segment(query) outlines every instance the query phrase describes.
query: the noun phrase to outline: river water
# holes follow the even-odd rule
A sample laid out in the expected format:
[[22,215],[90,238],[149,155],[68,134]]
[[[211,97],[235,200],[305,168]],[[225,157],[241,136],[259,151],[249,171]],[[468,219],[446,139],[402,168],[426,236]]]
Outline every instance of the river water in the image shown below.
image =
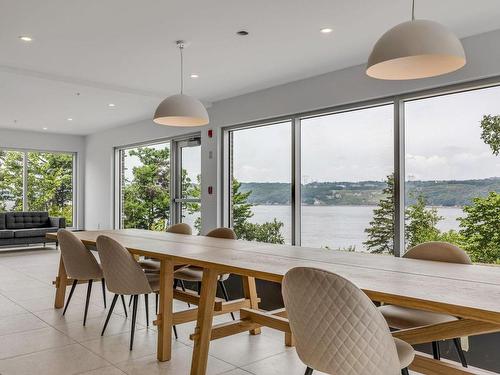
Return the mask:
[[[366,251],[362,243],[368,238],[364,230],[372,219],[374,206],[302,206],[302,228],[301,233],[302,246],[340,248],[355,246],[356,251]],[[282,231],[287,243],[291,243],[291,211],[290,206],[270,205],[258,205],[251,208],[254,214],[250,221],[260,223],[271,221],[275,218],[285,224]],[[438,223],[437,227],[442,231],[455,230],[459,229],[457,218],[463,215],[462,209],[455,207],[437,207],[438,212],[444,219]]]

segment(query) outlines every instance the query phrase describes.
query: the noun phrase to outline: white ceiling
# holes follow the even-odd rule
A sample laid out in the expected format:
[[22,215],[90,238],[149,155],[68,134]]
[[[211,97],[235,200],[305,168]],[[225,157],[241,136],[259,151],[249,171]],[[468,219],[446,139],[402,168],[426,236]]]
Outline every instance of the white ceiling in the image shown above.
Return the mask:
[[[410,0],[160,0],[0,0],[0,127],[41,131],[44,126],[50,132],[85,134],[151,117],[156,106],[163,97],[178,92],[178,52],[174,43],[179,38],[191,42],[185,52],[185,73],[198,73],[201,77],[195,80],[186,77],[186,91],[208,103],[283,83],[364,63],[374,42],[385,30],[409,18]],[[416,0],[416,17],[432,19],[447,25],[461,38],[500,28],[500,0]],[[26,44],[17,38],[21,35],[33,36],[34,41]],[[333,34],[320,34],[319,29],[326,26],[334,28]],[[249,30],[250,35],[242,38],[234,33],[241,29]],[[115,109],[109,109],[107,103],[116,103]]]

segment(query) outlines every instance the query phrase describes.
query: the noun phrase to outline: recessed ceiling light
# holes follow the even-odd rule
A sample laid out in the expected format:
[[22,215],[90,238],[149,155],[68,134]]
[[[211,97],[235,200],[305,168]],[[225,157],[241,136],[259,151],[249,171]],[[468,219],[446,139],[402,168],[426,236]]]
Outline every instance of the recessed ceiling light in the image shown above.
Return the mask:
[[73,121],[73,118],[67,118],[67,121]]
[[44,130],[48,130],[48,128],[46,127],[41,128]]
[[194,74],[194,73],[190,75],[190,78],[194,79],[199,78],[199,75],[198,74]]
[[18,38],[23,41],[26,42],[31,42],[33,40],[32,37],[28,36],[19,36]]
[[249,35],[249,32],[245,30],[240,30],[239,32],[238,30],[236,34],[240,36],[245,36]]
[[320,32],[324,34],[328,34],[332,32],[334,30],[331,28],[324,28],[320,29]]
[[116,106],[115,104],[111,103],[110,104],[109,102],[108,107],[112,108]]

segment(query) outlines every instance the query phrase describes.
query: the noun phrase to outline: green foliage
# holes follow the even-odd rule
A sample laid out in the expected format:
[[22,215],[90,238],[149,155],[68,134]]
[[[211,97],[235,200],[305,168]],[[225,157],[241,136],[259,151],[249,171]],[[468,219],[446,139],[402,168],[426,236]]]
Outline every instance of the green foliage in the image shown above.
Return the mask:
[[394,253],[394,177],[392,174],[387,177],[387,184],[383,191],[383,196],[380,200],[377,208],[374,209],[374,214],[373,219],[370,223],[370,227],[366,228],[364,232],[368,234],[368,239],[363,244],[373,253]]
[[499,155],[500,151],[500,115],[495,116],[489,115],[485,115],[481,121],[481,130],[482,128],[481,139],[488,145],[489,145],[494,155]]
[[[27,206],[29,211],[48,211],[51,216],[60,216],[65,217],[68,226],[72,226],[73,212],[73,158],[72,154],[43,152],[27,152]],[[14,151],[1,151],[0,156],[0,210],[8,210],[21,211],[23,207],[23,153]]]
[[132,169],[133,177],[131,181],[125,179],[123,190],[123,219],[125,228],[132,228],[147,229],[161,231],[166,229],[170,216],[170,191],[169,187],[170,181],[170,151],[168,147],[158,149],[149,147],[142,147],[128,151],[129,155],[137,157],[141,164]]
[[443,217],[439,216],[436,208],[426,208],[427,203],[424,197],[419,195],[415,204],[408,206],[406,213],[406,221],[405,236],[407,249],[413,247],[421,243],[436,240],[440,233],[436,226],[439,221],[443,219]]
[[250,241],[254,241],[271,243],[284,244],[284,238],[280,231],[284,225],[283,223],[276,220],[276,218],[271,222],[267,222],[260,224],[252,223],[248,221],[253,215],[251,209],[252,205],[248,201],[248,200],[253,191],[240,192],[241,183],[234,179],[232,181],[232,200],[233,228],[238,238]]
[[500,263],[500,194],[496,192],[490,192],[489,196],[475,198],[472,205],[463,207],[465,217],[459,219],[460,223],[460,235],[466,239],[464,246],[471,257],[473,261],[487,263]]

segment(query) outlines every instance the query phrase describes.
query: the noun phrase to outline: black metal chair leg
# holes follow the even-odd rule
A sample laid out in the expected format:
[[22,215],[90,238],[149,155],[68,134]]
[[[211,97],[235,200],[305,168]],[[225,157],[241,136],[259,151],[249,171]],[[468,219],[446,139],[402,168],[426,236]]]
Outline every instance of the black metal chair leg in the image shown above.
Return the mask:
[[147,327],[149,327],[149,301],[148,294],[144,294],[146,315],[146,319]]
[[158,305],[159,293],[155,293],[155,312],[157,316],[158,314]]
[[468,366],[464,352],[462,348],[460,338],[454,338],[453,341],[462,365],[463,367],[467,368]]
[[133,299],[133,295],[131,295],[129,301],[128,306],[130,309]]
[[201,282],[197,282],[197,290],[199,295],[201,295],[202,282],[201,284]]
[[87,315],[88,311],[89,301],[90,299],[92,286],[93,280],[89,280],[88,283],[86,301],[84,315],[83,326],[87,325],[86,324]]
[[101,279],[102,289],[104,305],[105,309],[107,307],[106,300],[105,282],[105,279],[103,278]]
[[[102,330],[101,335],[102,336],[104,335],[106,327],[107,327],[108,323],[114,309],[116,302],[118,298],[118,294],[115,294],[112,301],[109,311],[106,318],[105,323]],[[123,294],[121,297],[123,298]]]
[[405,368],[401,370],[401,374],[404,375],[409,375],[409,372],[408,368]]
[[121,295],[121,299],[122,303],[126,318],[128,318],[127,308],[124,297],[125,296]]
[[[220,286],[225,300],[228,301],[229,301],[229,298],[227,290],[223,281],[219,280],[221,281],[218,282]],[[235,317],[233,312],[229,313],[231,314],[232,320],[235,320]]]
[[312,375],[313,373],[313,369],[309,367],[307,367],[304,375]]
[[68,298],[66,302],[66,305],[63,311],[63,313],[62,315],[64,316],[69,305],[69,303],[71,299],[76,286],[78,282],[78,280],[74,280],[69,294]]
[[137,313],[138,295],[134,295],[133,298],[132,318],[131,336],[130,341],[130,350],[134,349],[133,348],[133,344],[135,331],[135,326]]
[[178,338],[178,336],[176,326],[173,326],[173,330],[176,341]]
[[[181,287],[183,292],[187,292],[186,291],[185,285],[183,280],[179,280],[180,282]],[[187,303],[188,307],[190,307],[190,303],[189,302]]]
[[439,342],[438,341],[434,341],[433,343],[432,341],[432,346],[433,356],[435,360],[439,360],[441,359],[440,350]]

